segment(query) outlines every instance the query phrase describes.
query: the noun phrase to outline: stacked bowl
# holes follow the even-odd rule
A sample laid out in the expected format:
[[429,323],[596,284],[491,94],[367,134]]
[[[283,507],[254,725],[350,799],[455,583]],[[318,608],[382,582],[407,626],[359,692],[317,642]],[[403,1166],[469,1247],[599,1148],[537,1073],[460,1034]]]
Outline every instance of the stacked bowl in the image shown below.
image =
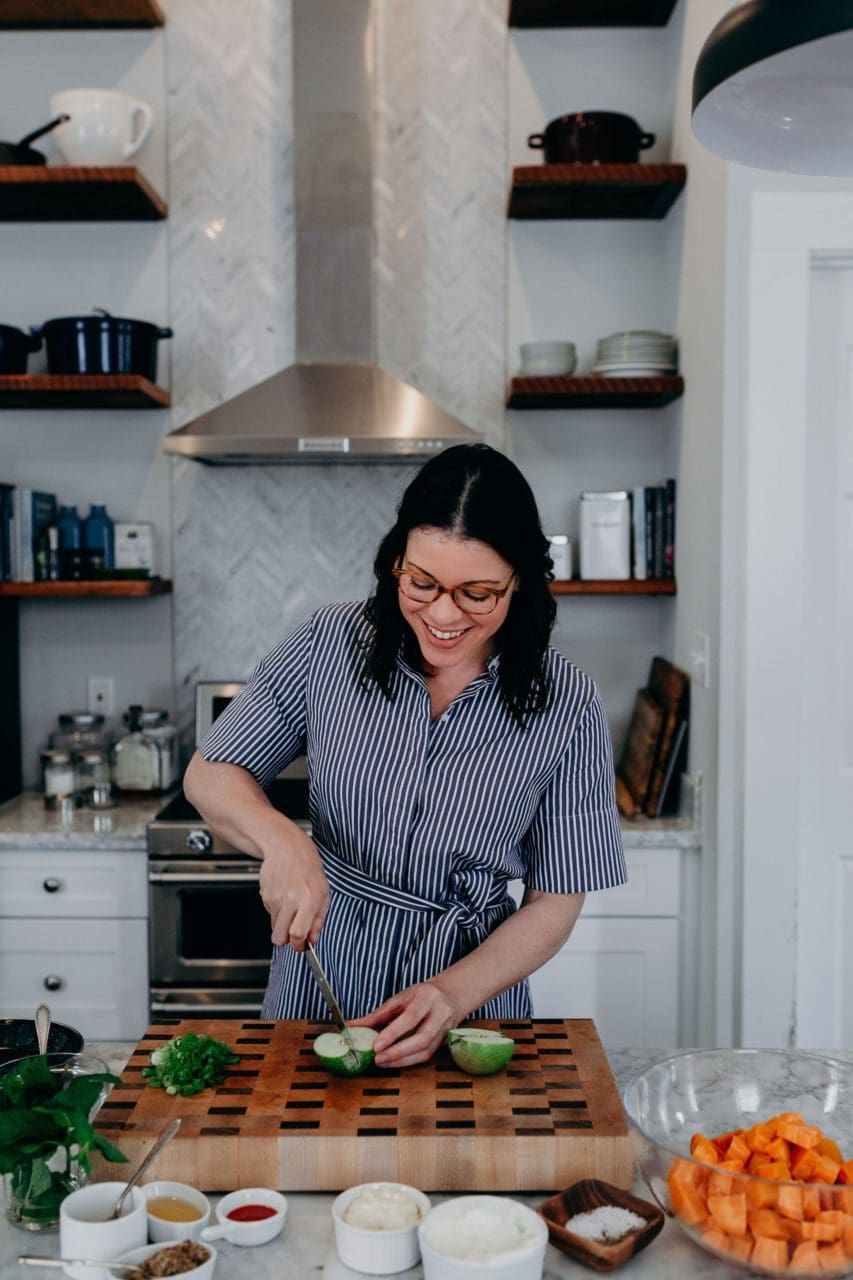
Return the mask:
[[656,331],[640,330],[614,333],[599,340],[593,373],[611,377],[634,377],[668,375],[678,371],[678,344],[672,335]]

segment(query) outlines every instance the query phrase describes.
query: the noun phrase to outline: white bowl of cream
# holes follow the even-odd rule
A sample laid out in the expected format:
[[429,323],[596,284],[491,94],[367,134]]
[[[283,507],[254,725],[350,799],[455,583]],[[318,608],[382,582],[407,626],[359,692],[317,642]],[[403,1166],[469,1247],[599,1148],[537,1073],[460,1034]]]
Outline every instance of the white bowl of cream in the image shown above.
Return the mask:
[[524,1205],[507,1197],[472,1195],[451,1199],[433,1208],[420,1224],[418,1230],[425,1280],[536,1280],[541,1280],[548,1237],[547,1225],[539,1215]]
[[409,1269],[419,1261],[418,1227],[431,1208],[430,1200],[416,1188],[404,1184],[389,1182],[373,1182],[346,1189],[332,1203],[336,1250],[341,1262],[353,1270],[374,1275],[388,1275]]

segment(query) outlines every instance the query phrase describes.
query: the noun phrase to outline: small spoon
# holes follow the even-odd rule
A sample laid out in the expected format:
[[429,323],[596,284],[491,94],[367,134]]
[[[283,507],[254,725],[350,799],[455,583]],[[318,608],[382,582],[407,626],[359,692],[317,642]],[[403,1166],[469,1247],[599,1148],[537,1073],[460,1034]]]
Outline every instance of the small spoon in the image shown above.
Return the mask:
[[137,1183],[142,1175],[162,1149],[177,1133],[181,1124],[180,1118],[174,1118],[160,1135],[120,1194],[112,1213],[107,1220],[118,1218],[121,1214],[121,1210],[125,1199],[130,1191]]
[[107,1269],[124,1273],[135,1272],[138,1268],[138,1264],[133,1264],[100,1260],[66,1259],[34,1255],[23,1255],[18,1258],[19,1264],[43,1267],[53,1267],[82,1266]]
[[37,1008],[34,1019],[39,1055],[45,1055],[47,1051],[48,1042],[51,1023],[51,1012],[49,1007],[46,1003],[42,1003]]

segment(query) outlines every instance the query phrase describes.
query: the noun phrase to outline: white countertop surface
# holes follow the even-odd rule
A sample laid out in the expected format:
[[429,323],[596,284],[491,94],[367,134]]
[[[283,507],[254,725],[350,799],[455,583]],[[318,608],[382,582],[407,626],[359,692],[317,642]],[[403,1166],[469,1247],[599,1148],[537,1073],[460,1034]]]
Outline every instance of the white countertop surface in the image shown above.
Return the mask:
[[[216,1280],[328,1280],[358,1280],[358,1275],[339,1263],[334,1251],[330,1209],[332,1194],[288,1193],[288,1214],[283,1233],[274,1241],[258,1248],[239,1248],[219,1240]],[[674,1221],[668,1220],[658,1238],[620,1271],[631,1280],[744,1280],[748,1272],[727,1266],[691,1242]],[[29,1233],[0,1219],[0,1280],[19,1280],[26,1273],[16,1262],[19,1252],[60,1256],[57,1233]],[[673,1050],[609,1050],[608,1058],[619,1088],[623,1090],[634,1074],[658,1059],[668,1056]],[[572,1261],[549,1245],[545,1260],[544,1280],[577,1280],[595,1273]],[[90,1043],[86,1049],[107,1061],[113,1070],[120,1070],[134,1045]],[[420,1280],[423,1270],[418,1266],[402,1274],[403,1280]],[[545,1196],[517,1196],[523,1202],[536,1207]],[[647,1190],[638,1181],[635,1192],[648,1200]],[[836,1052],[832,1055],[853,1062],[853,1053]],[[434,1204],[446,1197],[430,1196]],[[43,1271],[43,1275],[63,1273]]]
[[[0,806],[0,849],[78,850],[107,849],[113,851],[146,850],[146,826],[165,804],[169,796],[155,796],[120,800],[114,808],[99,811],[86,807],[74,809],[66,821],[59,812],[45,808],[41,793],[25,792]],[[625,849],[675,847],[699,850],[702,837],[687,818],[654,819],[638,818],[621,822]]]

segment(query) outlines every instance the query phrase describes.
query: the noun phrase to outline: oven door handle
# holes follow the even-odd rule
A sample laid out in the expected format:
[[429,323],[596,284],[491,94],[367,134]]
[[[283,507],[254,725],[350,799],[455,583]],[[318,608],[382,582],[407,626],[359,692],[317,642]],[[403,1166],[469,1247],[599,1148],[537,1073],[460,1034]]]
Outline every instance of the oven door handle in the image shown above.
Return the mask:
[[234,1013],[258,1015],[261,1001],[254,1003],[229,1003],[217,1001],[215,1005],[211,1006],[189,1003],[177,1003],[151,1000],[150,1005],[151,1013],[159,1013],[198,1014],[208,1009],[213,1016],[223,1013]]
[[259,871],[251,871],[235,873],[211,873],[157,872],[151,871],[148,876],[149,884],[185,884],[189,885],[212,884],[230,885],[239,884],[250,884],[259,881]]

